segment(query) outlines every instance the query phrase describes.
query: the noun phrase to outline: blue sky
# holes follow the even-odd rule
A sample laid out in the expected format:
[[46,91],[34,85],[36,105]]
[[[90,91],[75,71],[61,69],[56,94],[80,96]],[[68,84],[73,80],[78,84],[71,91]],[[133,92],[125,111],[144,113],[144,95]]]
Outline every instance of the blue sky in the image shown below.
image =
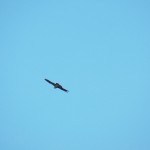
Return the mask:
[[[0,0],[0,7],[0,75],[1,79],[0,110],[0,149],[5,150],[95,150],[150,150],[150,144],[150,68],[150,2],[146,0],[121,1],[113,0],[100,1],[96,0],[91,1],[79,0],[74,1],[32,0],[20,1]],[[43,80],[46,78],[59,83],[71,92],[67,93],[54,88]]]

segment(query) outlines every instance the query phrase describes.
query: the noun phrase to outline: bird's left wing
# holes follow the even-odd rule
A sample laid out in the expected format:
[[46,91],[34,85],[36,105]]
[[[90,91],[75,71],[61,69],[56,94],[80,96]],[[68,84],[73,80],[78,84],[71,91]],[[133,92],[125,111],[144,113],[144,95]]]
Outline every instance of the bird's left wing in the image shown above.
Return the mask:
[[44,80],[46,81],[54,86],[55,86],[55,83],[54,83],[47,79]]

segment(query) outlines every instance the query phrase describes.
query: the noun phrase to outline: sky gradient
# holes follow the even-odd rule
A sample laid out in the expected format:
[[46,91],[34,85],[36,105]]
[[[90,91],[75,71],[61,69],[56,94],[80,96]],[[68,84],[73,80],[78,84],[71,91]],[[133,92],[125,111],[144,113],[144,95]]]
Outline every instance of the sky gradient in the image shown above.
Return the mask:
[[[114,0],[98,1],[100,0],[78,0],[74,1],[46,0],[21,0],[0,0],[0,72],[1,82],[0,86],[1,90],[0,99],[0,150],[150,150],[150,38],[150,2],[146,0],[128,0],[124,1]],[[69,94],[57,89],[55,89],[43,80],[46,78],[59,83],[65,88],[69,90]]]

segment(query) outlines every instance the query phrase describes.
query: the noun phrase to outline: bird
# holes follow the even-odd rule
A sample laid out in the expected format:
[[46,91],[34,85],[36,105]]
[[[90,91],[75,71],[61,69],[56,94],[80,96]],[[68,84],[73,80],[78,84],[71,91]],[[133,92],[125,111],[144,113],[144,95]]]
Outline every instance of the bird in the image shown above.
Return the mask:
[[55,89],[58,88],[66,92],[70,92],[69,91],[65,89],[58,83],[54,83],[47,79],[44,80],[48,82],[48,83],[53,85]]

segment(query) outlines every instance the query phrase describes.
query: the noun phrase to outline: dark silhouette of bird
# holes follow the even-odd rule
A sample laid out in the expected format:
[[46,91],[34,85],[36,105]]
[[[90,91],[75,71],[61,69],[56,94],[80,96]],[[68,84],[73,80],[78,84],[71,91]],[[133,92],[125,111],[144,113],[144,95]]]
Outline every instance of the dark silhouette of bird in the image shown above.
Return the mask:
[[46,81],[54,86],[54,88],[58,88],[66,92],[70,92],[69,91],[65,89],[58,83],[54,83],[47,79],[44,80]]

